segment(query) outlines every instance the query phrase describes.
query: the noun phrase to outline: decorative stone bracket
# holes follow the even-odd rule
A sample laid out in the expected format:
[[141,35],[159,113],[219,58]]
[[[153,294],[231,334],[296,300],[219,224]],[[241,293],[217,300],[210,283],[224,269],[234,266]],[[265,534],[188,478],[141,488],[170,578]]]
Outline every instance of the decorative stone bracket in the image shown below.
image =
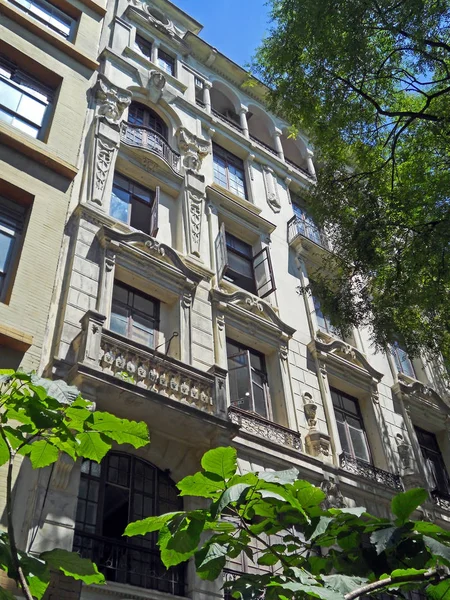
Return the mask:
[[304,410],[308,425],[309,428],[308,433],[305,437],[305,444],[307,452],[311,455],[317,457],[323,456],[328,457],[330,454],[330,436],[318,430],[316,416],[318,405],[314,402],[312,396],[308,391],[303,394],[304,406]]
[[183,154],[183,164],[187,170],[189,169],[199,173],[203,159],[207,156],[211,149],[210,142],[197,137],[190,132],[185,127],[180,127],[177,132],[178,147]]
[[111,126],[118,128],[122,119],[124,110],[130,105],[131,101],[132,93],[128,90],[120,88],[111,83],[103,74],[99,74],[95,88],[95,95],[97,107],[96,116],[100,118],[104,118]]
[[263,176],[266,194],[266,198],[268,203],[272,210],[276,213],[280,212],[281,206],[280,201],[278,195],[278,187],[275,174],[272,168],[266,165],[263,165]]

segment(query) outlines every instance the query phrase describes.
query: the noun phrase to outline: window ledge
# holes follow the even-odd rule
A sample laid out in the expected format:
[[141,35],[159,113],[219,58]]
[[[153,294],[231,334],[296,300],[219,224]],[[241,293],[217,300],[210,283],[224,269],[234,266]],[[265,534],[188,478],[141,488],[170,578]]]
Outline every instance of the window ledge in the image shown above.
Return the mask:
[[238,196],[227,189],[215,183],[208,187],[206,189],[214,199],[220,202],[224,202],[238,214],[245,215],[246,218],[260,225],[265,225],[263,229],[270,233],[275,230],[275,225],[274,225],[259,215],[263,210],[249,201]]
[[20,152],[57,173],[72,181],[78,172],[78,169],[74,166],[60,158],[54,153],[48,150],[42,142],[26,135],[19,130],[5,123],[0,121],[0,142]]
[[98,62],[80,50],[72,43],[67,41],[63,38],[50,30],[12,5],[6,0],[0,0],[0,12],[5,14],[10,18],[30,31],[51,44],[81,64],[92,70],[96,70],[99,66]]
[[33,342],[33,336],[24,332],[9,326],[0,324],[0,345],[3,345],[11,349],[23,352],[27,351]]

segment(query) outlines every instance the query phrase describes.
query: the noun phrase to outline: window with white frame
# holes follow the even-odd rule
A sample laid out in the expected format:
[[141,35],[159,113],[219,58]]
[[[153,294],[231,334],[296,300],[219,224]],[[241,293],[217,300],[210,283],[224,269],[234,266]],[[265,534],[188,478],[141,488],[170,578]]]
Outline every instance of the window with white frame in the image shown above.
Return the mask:
[[360,409],[358,399],[355,398],[335,389],[331,389],[331,393],[334,409],[342,450],[353,458],[361,460],[368,463],[372,462],[371,455],[363,420]]
[[158,48],[158,66],[163,70],[170,75],[175,76],[175,64],[176,62],[174,58],[162,50]]
[[214,182],[232,192],[243,199],[247,199],[247,194],[245,180],[245,173],[243,161],[226,150],[216,144],[213,144],[213,152]]
[[116,281],[114,284],[111,310],[110,327],[111,330],[150,348],[155,348],[156,342],[156,338],[159,327],[160,304],[159,301],[143,293],[120,282]]
[[338,327],[333,326],[328,316],[324,315],[322,311],[321,305],[319,299],[314,296],[312,296],[318,328],[323,332],[336,337],[342,340],[342,334]]
[[276,289],[269,249],[265,247],[254,254],[252,246],[226,230],[223,222],[215,242],[218,279],[228,281],[249,292],[264,298],[271,294]]
[[40,22],[59,35],[66,39],[71,38],[75,23],[74,19],[51,3],[44,0],[7,0],[12,4],[18,7],[24,12]]
[[45,122],[53,97],[53,91],[4,57],[0,57],[0,119],[10,124],[14,127],[35,138],[41,137]]
[[152,236],[156,236],[158,229],[159,187],[154,191],[149,190],[126,177],[116,172],[114,175],[113,187],[110,206],[110,215],[134,228]]
[[267,419],[271,419],[270,400],[266,368],[264,355],[233,340],[227,338],[228,373],[231,405],[244,410],[256,413]]
[[4,300],[16,266],[18,256],[20,251],[24,227],[24,222],[26,209],[25,208],[0,196],[0,301]]

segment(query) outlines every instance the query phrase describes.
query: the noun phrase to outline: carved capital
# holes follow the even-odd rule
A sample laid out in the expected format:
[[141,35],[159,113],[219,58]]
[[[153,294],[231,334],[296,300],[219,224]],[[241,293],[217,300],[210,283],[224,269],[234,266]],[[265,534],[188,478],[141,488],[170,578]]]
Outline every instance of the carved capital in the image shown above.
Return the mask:
[[197,172],[200,170],[203,160],[211,150],[210,142],[197,137],[190,132],[185,127],[180,127],[177,132],[178,147],[184,155],[183,159],[183,163],[186,168]]
[[130,91],[118,87],[113,84],[103,75],[99,73],[96,86],[97,116],[102,117],[110,124],[117,127],[120,123],[124,111],[130,104],[132,95]]
[[289,353],[288,348],[286,345],[282,345],[279,350],[279,355],[281,359],[281,360],[286,361],[288,358]]
[[163,90],[166,85],[166,78],[163,74],[155,70],[149,71],[149,77],[146,88],[148,97],[154,104],[158,103],[162,95]]

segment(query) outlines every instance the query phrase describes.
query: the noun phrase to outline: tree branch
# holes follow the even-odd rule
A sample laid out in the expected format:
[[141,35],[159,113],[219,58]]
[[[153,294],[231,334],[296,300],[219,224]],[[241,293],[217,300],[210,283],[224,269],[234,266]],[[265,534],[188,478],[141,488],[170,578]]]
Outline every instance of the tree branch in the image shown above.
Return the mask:
[[434,568],[428,570],[424,573],[414,575],[393,577],[392,576],[366,585],[356,589],[348,593],[344,596],[345,600],[353,600],[355,599],[383,588],[390,584],[414,581],[424,582],[432,580],[444,580],[450,578],[450,576],[441,577],[442,569]]

